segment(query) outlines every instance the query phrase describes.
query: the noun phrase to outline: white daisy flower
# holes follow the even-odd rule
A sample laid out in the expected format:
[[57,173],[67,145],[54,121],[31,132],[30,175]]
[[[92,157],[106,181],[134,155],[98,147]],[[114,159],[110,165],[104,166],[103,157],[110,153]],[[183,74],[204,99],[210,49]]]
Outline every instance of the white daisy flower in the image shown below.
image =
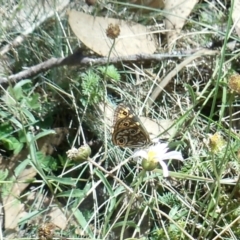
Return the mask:
[[159,162],[163,170],[163,176],[168,178],[169,174],[168,168],[166,164],[163,160],[174,159],[182,161],[184,160],[181,153],[177,151],[173,151],[167,152],[168,150],[168,144],[164,143],[157,143],[156,145],[152,146],[151,146],[147,149],[143,149],[135,151],[132,157],[137,160],[139,156],[140,157],[142,158],[142,163],[143,169],[147,170],[145,171],[150,171],[156,168],[158,164]]

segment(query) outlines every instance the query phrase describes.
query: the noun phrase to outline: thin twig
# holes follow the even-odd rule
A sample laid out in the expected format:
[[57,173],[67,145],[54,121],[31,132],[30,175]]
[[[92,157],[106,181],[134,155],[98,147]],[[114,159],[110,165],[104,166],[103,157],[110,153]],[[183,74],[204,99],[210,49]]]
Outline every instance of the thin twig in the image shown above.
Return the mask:
[[[87,57],[82,55],[81,50],[79,50],[74,53],[64,58],[52,58],[46,61],[36,65],[28,68],[16,74],[12,75],[8,77],[0,77],[0,84],[5,84],[17,82],[23,79],[30,78],[47,71],[53,68],[63,66],[82,66],[101,65],[107,64],[108,62],[112,64],[116,64],[143,63],[154,61],[160,61],[164,59],[177,58],[190,55],[192,54],[192,52],[188,52],[176,54],[148,54],[132,55],[124,57],[120,57],[106,58],[108,57],[93,58]],[[202,51],[207,55],[213,54],[213,51],[207,50]],[[200,52],[198,51],[196,54]],[[201,54],[204,55],[204,53]]]

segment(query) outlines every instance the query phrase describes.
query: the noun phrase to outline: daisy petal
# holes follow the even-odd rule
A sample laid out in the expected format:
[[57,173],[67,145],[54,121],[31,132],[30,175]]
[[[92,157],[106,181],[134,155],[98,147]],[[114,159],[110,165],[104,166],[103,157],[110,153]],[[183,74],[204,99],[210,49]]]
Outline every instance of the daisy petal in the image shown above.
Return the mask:
[[160,143],[160,139],[159,138],[156,138],[152,139],[152,142],[155,144],[159,144]]
[[167,167],[166,163],[160,160],[159,162],[163,170],[163,175],[164,177],[168,177],[169,175],[168,167]]
[[154,147],[159,150],[163,150],[168,149],[168,144],[166,143],[159,143],[154,146]]
[[148,155],[146,151],[142,150],[137,150],[137,152],[136,150],[132,156],[133,158],[140,157],[147,159],[148,157]]
[[162,160],[173,159],[179,160],[182,161],[184,160],[181,153],[177,151],[172,151],[170,152],[169,152],[163,155],[165,156],[162,156]]
[[168,144],[163,143],[159,143],[155,145],[150,147],[149,150],[155,151],[157,154],[162,155],[167,152],[168,148],[168,146],[167,148]]

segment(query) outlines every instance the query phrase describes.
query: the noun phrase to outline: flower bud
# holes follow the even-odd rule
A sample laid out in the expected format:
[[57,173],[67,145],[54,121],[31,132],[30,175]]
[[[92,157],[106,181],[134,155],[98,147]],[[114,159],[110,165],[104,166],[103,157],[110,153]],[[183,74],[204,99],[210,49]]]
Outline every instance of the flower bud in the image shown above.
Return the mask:
[[118,24],[112,25],[114,24],[110,23],[106,31],[107,38],[108,37],[111,39],[116,39],[120,34],[120,28]]
[[211,151],[214,153],[220,152],[226,144],[225,140],[223,138],[220,134],[221,133],[216,132],[216,133],[210,136],[209,139],[209,143],[208,145]]
[[228,85],[231,91],[236,93],[239,94],[240,94],[240,75],[238,74],[234,74],[236,75],[233,75],[229,78]]
[[155,158],[149,158],[147,159],[143,158],[142,161],[142,166],[145,171],[151,171],[157,168],[158,164],[158,160]]
[[66,152],[67,153],[67,157],[74,161],[78,162],[82,162],[87,161],[88,158],[91,154],[91,149],[88,144],[84,145],[77,149],[75,148],[73,148]]

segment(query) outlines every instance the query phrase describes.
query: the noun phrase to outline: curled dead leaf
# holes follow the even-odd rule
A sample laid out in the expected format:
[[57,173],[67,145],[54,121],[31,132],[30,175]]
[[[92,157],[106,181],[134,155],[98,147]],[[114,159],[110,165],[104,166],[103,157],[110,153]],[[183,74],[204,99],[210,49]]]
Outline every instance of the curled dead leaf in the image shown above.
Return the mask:
[[194,7],[198,2],[198,0],[188,0],[184,1],[180,0],[167,0],[169,1],[165,1],[165,6],[164,10],[170,14],[166,14],[165,21],[166,29],[172,31],[169,31],[168,36],[168,43],[169,45],[176,41],[179,36],[179,34],[184,25],[187,18],[190,14]]
[[[156,45],[154,36],[149,32],[145,26],[136,23],[112,18],[96,17],[80,12],[73,10],[68,12],[69,18],[69,23],[74,34],[89,48],[98,54],[102,56],[108,56],[114,42],[114,47],[111,53],[111,57],[115,56],[125,56],[137,54],[150,54],[154,53],[156,49]],[[114,26],[118,25],[120,30],[120,35],[114,40],[107,37],[106,31],[111,23]]]

